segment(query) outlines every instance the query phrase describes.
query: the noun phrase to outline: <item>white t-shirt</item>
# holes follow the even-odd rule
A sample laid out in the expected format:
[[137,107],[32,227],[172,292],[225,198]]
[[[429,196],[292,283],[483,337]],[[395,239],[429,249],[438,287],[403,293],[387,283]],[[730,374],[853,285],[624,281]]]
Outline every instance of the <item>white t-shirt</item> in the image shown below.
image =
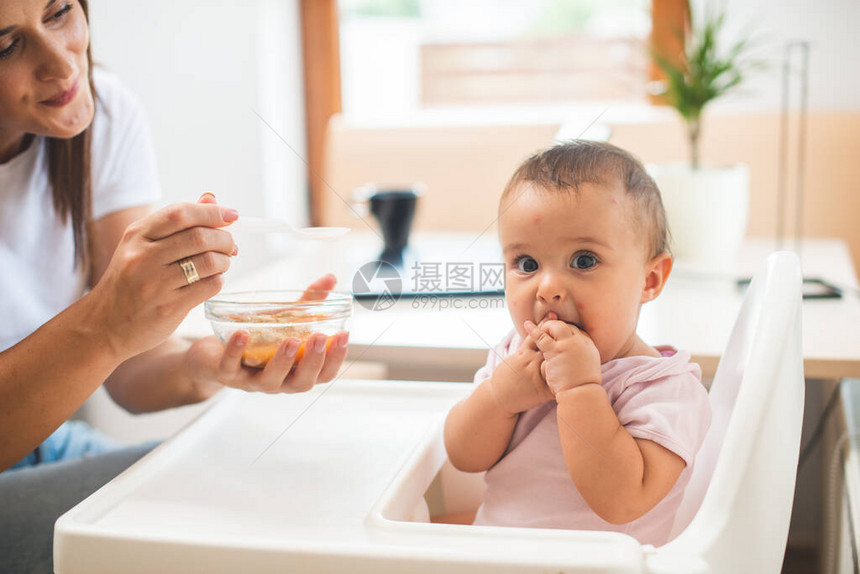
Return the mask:
[[[26,151],[0,166],[0,351],[13,346],[82,296],[86,287],[87,271],[75,265],[73,232],[70,217],[63,222],[57,217],[48,178],[46,141],[38,136]],[[142,109],[130,92],[113,76],[96,69],[94,78],[98,95],[92,138],[92,218],[96,220],[112,212],[157,201],[160,195],[154,154]]]

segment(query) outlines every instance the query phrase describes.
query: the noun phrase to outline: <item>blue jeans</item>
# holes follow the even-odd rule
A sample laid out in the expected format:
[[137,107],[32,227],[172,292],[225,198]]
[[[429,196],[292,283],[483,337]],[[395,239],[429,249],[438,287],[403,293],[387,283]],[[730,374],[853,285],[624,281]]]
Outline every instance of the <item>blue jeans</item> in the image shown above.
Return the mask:
[[87,456],[92,456],[119,449],[123,445],[80,421],[66,421],[36,449],[8,470],[13,470],[32,466],[40,464],[75,459]]
[[0,572],[5,574],[24,573],[53,573],[53,529],[56,519],[116,476],[158,444],[153,442],[133,447],[124,447],[83,423],[71,422],[63,425],[34,452],[13,467],[0,474]]

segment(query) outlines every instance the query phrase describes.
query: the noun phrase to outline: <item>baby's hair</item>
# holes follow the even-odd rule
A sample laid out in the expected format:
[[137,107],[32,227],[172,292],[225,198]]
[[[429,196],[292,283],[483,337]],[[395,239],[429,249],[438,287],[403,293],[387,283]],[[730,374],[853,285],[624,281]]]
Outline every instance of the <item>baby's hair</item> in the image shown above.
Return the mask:
[[606,185],[614,178],[623,184],[627,195],[635,202],[635,218],[639,228],[648,234],[649,259],[669,250],[669,231],[659,189],[640,161],[627,151],[608,143],[585,140],[569,140],[536,153],[521,164],[509,180],[502,195],[502,201],[522,184],[529,182],[546,191],[561,190],[578,192],[580,184],[587,183]]

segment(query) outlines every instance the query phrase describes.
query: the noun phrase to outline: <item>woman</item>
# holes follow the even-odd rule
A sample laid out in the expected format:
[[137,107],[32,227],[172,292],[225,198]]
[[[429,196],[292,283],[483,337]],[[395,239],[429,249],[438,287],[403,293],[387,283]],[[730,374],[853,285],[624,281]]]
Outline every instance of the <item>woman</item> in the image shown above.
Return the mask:
[[[86,0],[2,0],[0,8],[0,351],[0,571],[50,571],[52,524],[57,517],[143,454],[145,449],[112,451],[108,440],[84,426],[65,422],[102,382],[116,402],[132,412],[146,412],[202,401],[224,386],[267,392],[303,391],[334,377],[346,354],[347,333],[336,334],[328,352],[311,341],[303,358],[294,366],[296,344],[287,342],[263,371],[243,368],[240,361],[248,333],[237,332],[225,346],[212,336],[190,344],[170,336],[189,310],[217,293],[237,248],[227,227],[239,217],[236,211],[219,206],[208,193],[195,204],[172,205],[153,213],[150,206],[158,194],[152,150],[138,105],[112,77],[92,72]],[[325,276],[309,288],[331,290],[334,276]]]

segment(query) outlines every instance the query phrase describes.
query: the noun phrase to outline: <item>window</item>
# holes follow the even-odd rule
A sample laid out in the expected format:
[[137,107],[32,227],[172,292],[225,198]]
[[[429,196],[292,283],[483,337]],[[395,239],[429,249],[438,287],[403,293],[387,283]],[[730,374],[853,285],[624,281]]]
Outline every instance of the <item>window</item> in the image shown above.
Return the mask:
[[347,116],[365,119],[412,113],[422,110],[498,106],[538,106],[560,104],[605,102],[646,103],[650,70],[647,45],[651,29],[651,0],[338,0],[343,113]]

